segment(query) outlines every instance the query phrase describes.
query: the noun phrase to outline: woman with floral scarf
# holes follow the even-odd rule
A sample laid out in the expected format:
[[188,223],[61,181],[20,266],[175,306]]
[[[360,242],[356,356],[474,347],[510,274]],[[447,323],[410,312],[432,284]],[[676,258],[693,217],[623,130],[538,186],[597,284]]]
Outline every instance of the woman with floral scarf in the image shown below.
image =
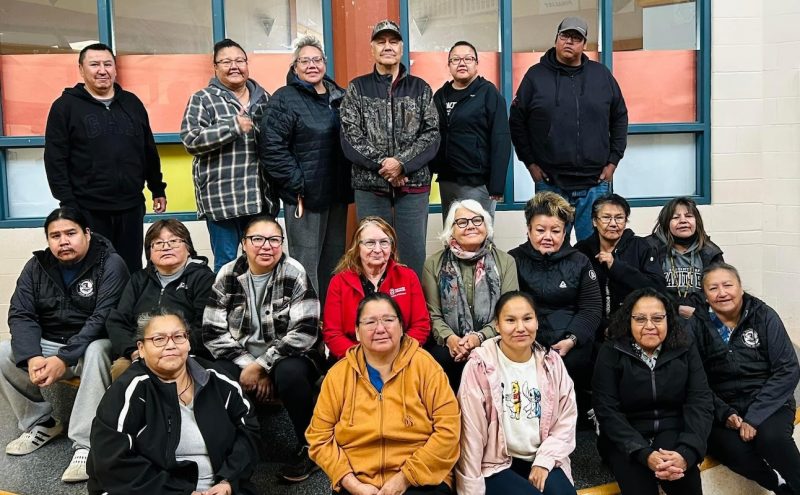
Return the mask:
[[443,233],[440,238],[445,247],[427,259],[424,266],[422,283],[432,323],[432,341],[427,345],[427,349],[445,370],[453,390],[457,392],[463,368],[472,349],[478,347],[488,338],[496,336],[492,314],[495,304],[503,293],[518,289],[517,271],[514,259],[494,245],[492,219],[488,212],[476,200],[453,201],[444,223]]

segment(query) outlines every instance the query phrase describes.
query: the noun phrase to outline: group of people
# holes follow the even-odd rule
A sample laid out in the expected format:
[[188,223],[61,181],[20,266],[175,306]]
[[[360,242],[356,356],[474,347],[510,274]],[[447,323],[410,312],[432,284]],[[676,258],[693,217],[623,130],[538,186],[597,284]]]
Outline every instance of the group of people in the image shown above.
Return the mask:
[[[322,467],[336,492],[353,494],[492,493],[574,494],[570,460],[578,427],[597,427],[599,451],[625,493],[702,493],[698,466],[707,451],[737,472],[778,493],[800,493],[800,453],[791,437],[800,367],[781,319],[767,304],[744,292],[740,277],[706,233],[697,205],[689,198],[674,198],[663,207],[650,237],[638,237],[628,228],[629,202],[610,191],[614,170],[624,154],[627,124],[624,100],[612,74],[583,55],[588,29],[584,20],[566,17],[558,27],[554,45],[524,77],[507,118],[503,96],[477,73],[478,51],[468,42],[457,42],[447,56],[453,80],[436,92],[400,64],[404,43],[397,23],[382,20],[371,33],[375,71],[353,80],[345,91],[327,76],[323,46],[310,36],[298,40],[285,86],[271,96],[249,77],[246,51],[229,39],[215,44],[212,82],[189,99],[180,136],[192,155],[198,211],[208,226],[215,266],[197,254],[187,227],[175,219],[158,220],[142,236],[142,187],[146,179],[158,213],[166,209],[165,187],[143,105],[115,83],[114,55],[105,45],[89,45],[78,57],[84,81],[56,100],[48,120],[45,160],[53,194],[63,204],[44,220],[48,248],[35,252],[19,278],[8,313],[12,340],[0,343],[0,386],[23,433],[5,447],[8,455],[28,455],[64,431],[40,390],[63,378],[82,377],[67,433],[76,449],[63,481],[89,481],[89,493],[182,493],[222,495],[255,493],[250,479],[258,459],[260,435],[255,409],[258,403],[279,397],[292,422],[298,450],[278,475],[296,483]],[[512,140],[539,191],[525,206],[526,240],[506,254],[494,244],[495,201],[502,197]],[[425,259],[430,174],[438,173],[443,203],[442,249]],[[345,237],[346,207],[354,199],[359,221],[349,246]],[[274,218],[283,202],[285,228]],[[572,226],[579,242],[570,246]]]

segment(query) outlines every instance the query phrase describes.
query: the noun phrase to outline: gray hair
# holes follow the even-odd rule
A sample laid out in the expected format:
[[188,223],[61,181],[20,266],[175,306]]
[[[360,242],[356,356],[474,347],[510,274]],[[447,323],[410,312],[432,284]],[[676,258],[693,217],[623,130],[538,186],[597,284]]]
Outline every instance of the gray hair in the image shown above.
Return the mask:
[[488,239],[493,239],[493,224],[491,215],[483,207],[479,202],[473,199],[455,200],[451,205],[443,225],[443,231],[439,237],[444,246],[448,246],[453,234],[453,228],[455,220],[455,213],[458,208],[463,208],[483,217],[486,228]]
[[190,328],[188,323],[183,314],[180,310],[166,307],[156,307],[152,311],[142,313],[138,315],[135,336],[135,340],[138,342],[143,342],[145,337],[146,331],[153,319],[157,317],[161,317],[174,316],[178,318],[184,330],[188,333]]
[[323,58],[327,63],[327,58],[324,51],[322,43],[318,39],[312,35],[304,35],[296,40],[294,43],[295,48],[294,49],[292,57],[292,66],[295,66],[301,50],[306,47],[311,46],[317,48],[321,53]]

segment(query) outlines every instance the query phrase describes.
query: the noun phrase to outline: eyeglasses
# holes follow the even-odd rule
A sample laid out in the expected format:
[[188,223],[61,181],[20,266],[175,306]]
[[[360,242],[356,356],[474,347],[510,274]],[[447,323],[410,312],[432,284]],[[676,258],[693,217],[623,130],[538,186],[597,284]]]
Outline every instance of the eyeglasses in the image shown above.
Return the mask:
[[366,330],[371,331],[376,329],[380,322],[385,328],[390,326],[394,324],[399,321],[399,317],[391,315],[387,315],[379,318],[362,320],[358,323]]
[[324,64],[325,60],[324,58],[319,56],[314,57],[301,57],[296,60],[296,64],[301,67],[307,67],[313,63],[316,67]]
[[474,56],[467,56],[465,57],[452,57],[448,60],[450,65],[459,66],[462,62],[467,65],[471,65],[477,61],[477,58]]
[[480,215],[470,218],[459,218],[454,220],[455,225],[462,229],[468,228],[467,227],[470,222],[476,227],[480,227],[484,222],[484,218]]
[[176,238],[174,239],[153,241],[151,244],[151,248],[160,251],[168,249],[173,249],[178,248],[181,244],[185,242],[183,239]]
[[268,243],[270,247],[275,248],[280,247],[283,243],[285,238],[282,236],[275,236],[267,237],[259,235],[252,235],[250,236],[245,236],[245,239],[248,240],[251,245],[256,248],[262,248]]
[[563,41],[571,40],[572,42],[579,43],[583,41],[584,37],[580,33],[576,32],[571,33],[567,31],[568,32],[562,32],[558,34],[558,38]]
[[666,314],[656,314],[649,317],[645,315],[632,315],[631,318],[636,324],[642,327],[646,325],[649,320],[654,325],[658,325],[662,323],[666,320]]
[[391,239],[387,238],[382,239],[376,239],[360,240],[359,243],[368,249],[373,250],[378,244],[382,250],[391,247],[392,243]]
[[602,224],[608,225],[612,223],[618,224],[622,224],[626,223],[627,218],[624,216],[602,216],[597,218]]
[[233,60],[229,59],[225,59],[215,62],[215,64],[227,69],[228,68],[235,64],[237,66],[244,66],[248,63],[247,59],[243,58],[238,58]]
[[188,339],[187,333],[183,332],[179,332],[172,335],[166,335],[160,334],[153,337],[147,337],[142,340],[151,341],[153,345],[160,348],[166,346],[169,340],[172,340],[174,344],[179,345],[186,343]]

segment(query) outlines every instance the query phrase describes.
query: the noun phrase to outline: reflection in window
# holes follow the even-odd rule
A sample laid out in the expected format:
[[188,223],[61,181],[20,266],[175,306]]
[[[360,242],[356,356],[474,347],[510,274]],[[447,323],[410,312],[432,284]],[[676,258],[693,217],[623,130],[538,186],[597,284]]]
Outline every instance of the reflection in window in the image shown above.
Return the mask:
[[118,54],[189,54],[210,53],[212,48],[211,9],[210,2],[194,0],[150,0],[124,1],[116,0],[114,4],[114,43]]
[[13,0],[0,3],[0,54],[38,54],[78,52],[85,46],[98,41],[97,12],[97,0],[65,0],[45,2],[29,0]]
[[58,201],[51,196],[44,167],[43,155],[44,149],[25,148],[5,150],[8,200],[8,212],[9,218],[42,218],[47,216],[54,208],[58,207]]
[[451,0],[436,2],[425,0],[409,0],[410,21],[408,46],[415,52],[432,51],[448,51],[455,41],[466,40],[476,46],[479,51],[498,52],[499,46],[497,0]]
[[513,49],[514,53],[527,52],[543,52],[554,46],[557,28],[562,19],[569,16],[577,16],[582,18],[587,22],[589,29],[586,51],[597,51],[599,35],[597,1],[576,0],[556,1],[530,0],[513,2],[512,6],[513,28]]
[[323,40],[322,0],[227,0],[225,3],[226,33],[228,37],[238,42],[249,52],[291,51],[293,42],[297,37],[308,34]]

